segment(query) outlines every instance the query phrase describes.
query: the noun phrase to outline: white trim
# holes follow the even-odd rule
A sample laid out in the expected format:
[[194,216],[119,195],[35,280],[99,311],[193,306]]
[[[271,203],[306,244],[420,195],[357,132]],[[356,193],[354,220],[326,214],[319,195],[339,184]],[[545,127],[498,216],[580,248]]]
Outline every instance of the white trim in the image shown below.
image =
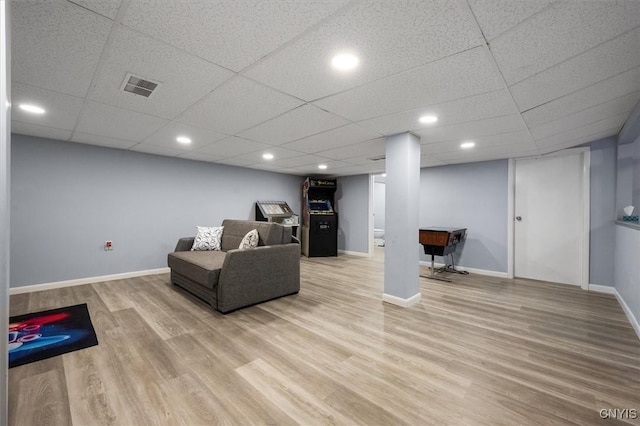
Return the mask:
[[374,194],[374,183],[375,175],[371,174],[369,175],[368,202],[368,250],[369,256],[372,256],[374,252]]
[[[456,269],[462,271],[466,271],[470,273],[486,276],[489,276],[503,278],[509,278],[507,272],[480,269],[465,267],[456,266]],[[419,265],[430,267],[432,263],[429,261],[419,261]],[[445,266],[443,263],[434,262],[434,266],[438,268]]]
[[338,252],[339,254],[343,254],[356,256],[363,257],[372,257],[372,254],[364,252],[360,252],[343,250],[339,249]]
[[406,299],[403,299],[399,297],[384,293],[383,292],[382,298],[383,302],[389,303],[395,305],[406,308],[414,305],[418,303],[421,299],[421,293],[418,293]]
[[590,147],[583,152],[583,210],[583,226],[582,249],[582,277],[581,288],[585,290],[589,290],[590,268]]
[[9,289],[10,295],[27,293],[81,285],[129,278],[168,273],[170,272],[170,268],[165,267],[163,268],[137,271],[101,276],[90,277],[78,279],[39,284],[16,287]]
[[507,278],[514,278],[514,245],[515,197],[515,159],[511,157],[508,161],[508,215],[507,234],[508,244],[507,274]]
[[623,298],[619,293],[615,287],[592,284],[589,284],[589,290],[591,291],[603,293],[610,294],[614,295],[623,310],[635,332],[640,340],[640,324],[638,320],[633,313]]
[[617,290],[612,286],[607,286],[595,284],[589,284],[588,286],[588,290],[590,291],[609,294],[614,294],[614,296],[617,292]]

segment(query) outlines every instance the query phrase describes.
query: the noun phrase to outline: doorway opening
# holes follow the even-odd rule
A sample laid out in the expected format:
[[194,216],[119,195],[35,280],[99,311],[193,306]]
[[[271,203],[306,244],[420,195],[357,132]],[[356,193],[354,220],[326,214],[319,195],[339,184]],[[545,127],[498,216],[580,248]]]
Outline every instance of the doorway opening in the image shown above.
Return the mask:
[[379,174],[377,175],[371,175],[371,188],[372,207],[371,211],[372,217],[372,226],[370,230],[370,247],[376,248],[385,246],[385,197],[386,181],[385,183],[386,174]]

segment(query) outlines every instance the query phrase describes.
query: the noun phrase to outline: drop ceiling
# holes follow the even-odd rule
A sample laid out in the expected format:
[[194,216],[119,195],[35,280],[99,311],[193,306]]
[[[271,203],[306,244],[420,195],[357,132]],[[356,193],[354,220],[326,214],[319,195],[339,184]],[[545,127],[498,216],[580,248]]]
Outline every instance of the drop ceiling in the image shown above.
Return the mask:
[[[48,111],[39,117],[13,108],[12,131],[16,133],[168,156],[302,175],[319,173],[318,164],[328,164],[325,173],[338,176],[384,172],[384,152],[384,136],[410,130],[422,138],[422,167],[544,154],[617,134],[640,99],[640,0],[581,1],[519,0],[383,0],[379,1],[305,0],[181,1],[139,0],[16,0],[12,1],[12,104],[35,103]],[[160,84],[149,98],[122,91],[123,81],[131,74]],[[361,65],[349,74],[331,69],[331,57],[342,52],[356,53]],[[437,124],[421,124],[417,119],[426,114],[438,115]],[[178,135],[189,135],[193,143],[187,146],[175,142]],[[460,150],[461,141],[476,141],[474,150]],[[272,161],[261,159],[264,152],[275,154]]]

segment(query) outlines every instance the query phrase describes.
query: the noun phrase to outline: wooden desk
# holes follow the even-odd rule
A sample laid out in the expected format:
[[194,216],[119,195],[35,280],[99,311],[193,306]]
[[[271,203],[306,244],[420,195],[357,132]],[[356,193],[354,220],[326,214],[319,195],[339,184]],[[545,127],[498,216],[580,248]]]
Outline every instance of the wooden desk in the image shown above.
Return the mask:
[[[436,255],[443,256],[454,253],[459,242],[463,240],[466,234],[466,228],[429,227],[419,229],[419,243],[423,245],[425,254],[431,255],[431,275],[425,277],[428,278],[450,282],[452,282],[448,279],[435,277],[434,258]],[[446,260],[444,270],[447,270]],[[454,268],[451,272],[457,272]]]

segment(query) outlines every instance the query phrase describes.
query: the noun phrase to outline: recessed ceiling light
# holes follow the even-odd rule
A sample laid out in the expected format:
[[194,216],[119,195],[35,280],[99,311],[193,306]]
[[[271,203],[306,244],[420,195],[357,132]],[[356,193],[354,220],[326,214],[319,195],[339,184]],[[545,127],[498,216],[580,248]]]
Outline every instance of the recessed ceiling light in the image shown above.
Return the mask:
[[385,177],[386,177],[386,173],[384,173],[380,176]]
[[176,139],[176,141],[182,144],[190,144],[192,141],[189,137],[185,136],[178,136]]
[[465,142],[460,145],[460,148],[467,149],[473,148],[475,146],[475,142],[469,141]]
[[46,111],[42,108],[38,106],[29,104],[21,104],[20,103],[19,108],[27,112],[35,114],[44,114],[45,112]]
[[438,121],[438,117],[433,115],[424,115],[419,118],[419,122],[425,124],[430,124],[434,123]]
[[322,170],[324,170],[328,168],[329,167],[325,164],[321,164],[317,166],[319,167],[318,168]]
[[274,157],[274,155],[270,153],[265,153],[262,155],[263,159],[268,160],[272,160]]
[[339,71],[349,71],[355,69],[359,64],[359,57],[349,53],[345,53],[334,56],[331,62],[334,68]]

